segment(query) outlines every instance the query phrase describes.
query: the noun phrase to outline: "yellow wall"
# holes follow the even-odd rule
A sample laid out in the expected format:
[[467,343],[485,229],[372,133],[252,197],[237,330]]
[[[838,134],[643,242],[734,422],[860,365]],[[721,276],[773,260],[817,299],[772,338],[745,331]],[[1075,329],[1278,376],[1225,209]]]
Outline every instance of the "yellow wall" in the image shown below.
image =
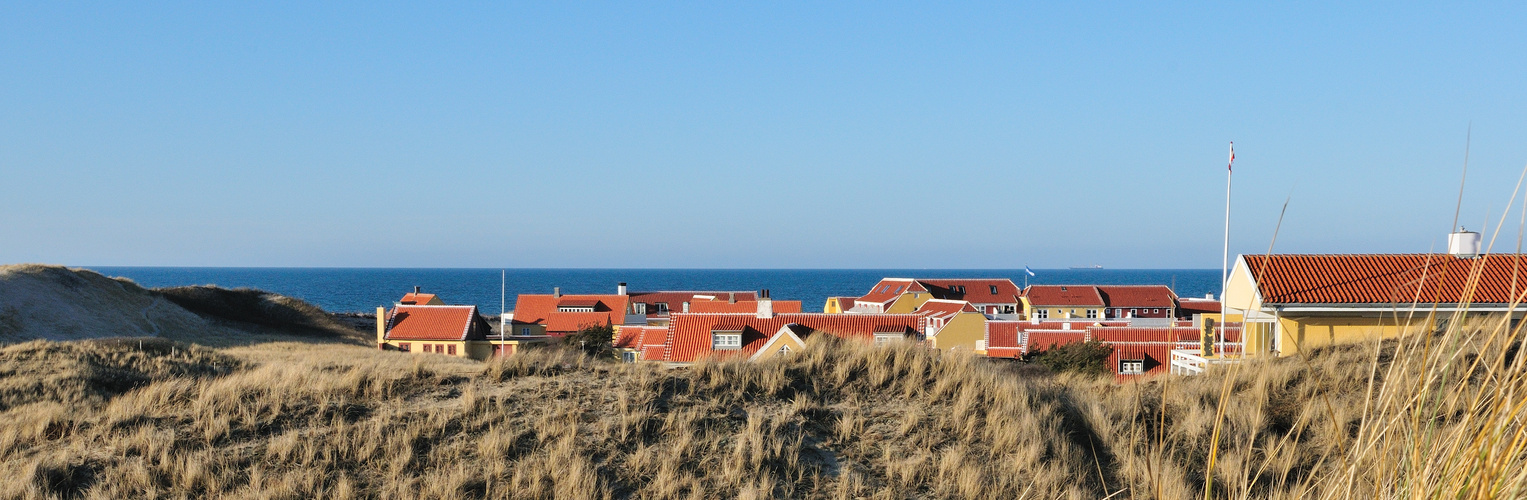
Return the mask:
[[[1045,308],[1037,307],[1031,303],[1027,297],[1020,297],[1023,319],[1033,319],[1040,310],[1046,311],[1048,315],[1045,319],[1051,320],[1068,318],[1067,314],[1074,312],[1069,319],[1104,319],[1105,313],[1103,306],[1085,307],[1049,307]],[[1091,310],[1095,312],[1094,318],[1088,318],[1087,311]]]
[[1431,324],[1431,318],[1414,318],[1410,324],[1402,326],[1397,324],[1395,318],[1367,317],[1350,316],[1346,317],[1327,316],[1309,317],[1297,317],[1283,316],[1280,320],[1282,330],[1279,335],[1281,343],[1279,356],[1287,356],[1318,347],[1339,344],[1357,343],[1379,338],[1394,338],[1407,331],[1413,331],[1412,325],[1418,328]]
[[884,312],[900,314],[911,313],[932,298],[932,294],[922,293],[904,293]]
[[986,317],[980,313],[961,313],[952,318],[946,326],[930,339],[933,347],[942,350],[946,350],[958,348],[974,350],[978,341],[985,339],[985,329]]
[[777,339],[770,339],[773,341],[761,347],[752,360],[763,360],[777,355],[781,346],[788,346],[792,353],[798,353],[804,351],[804,345],[787,335],[779,335]]
[[828,298],[824,305],[823,312],[829,314],[837,314],[843,312],[841,305],[837,298]]

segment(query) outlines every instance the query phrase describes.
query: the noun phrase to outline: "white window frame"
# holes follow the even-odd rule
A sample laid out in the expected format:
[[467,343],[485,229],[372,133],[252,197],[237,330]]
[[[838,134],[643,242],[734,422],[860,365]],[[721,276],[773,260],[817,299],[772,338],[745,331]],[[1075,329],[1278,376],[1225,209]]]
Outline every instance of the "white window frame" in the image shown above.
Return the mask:
[[1121,359],[1119,362],[1118,373],[1122,375],[1135,375],[1144,374],[1144,359]]
[[1037,309],[1035,313],[1035,317],[1039,319],[1048,319],[1048,309]]
[[1086,312],[1086,319],[1096,319],[1098,316],[1098,311],[1095,309],[1088,309]]
[[876,333],[875,332],[873,342],[876,347],[887,345],[894,342],[899,342],[904,340],[904,335],[895,333]]
[[742,332],[738,331],[717,331],[712,333],[712,349],[717,351],[730,350],[740,350],[742,346]]

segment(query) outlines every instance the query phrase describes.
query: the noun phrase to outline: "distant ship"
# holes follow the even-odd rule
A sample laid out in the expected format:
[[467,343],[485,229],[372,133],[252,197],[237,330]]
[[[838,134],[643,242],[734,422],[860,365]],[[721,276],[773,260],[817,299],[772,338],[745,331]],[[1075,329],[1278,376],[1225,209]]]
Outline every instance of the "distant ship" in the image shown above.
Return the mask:
[[1069,269],[1074,270],[1100,270],[1104,267],[1100,265],[1092,265],[1090,266],[1084,266],[1076,267],[1078,266],[1069,267]]

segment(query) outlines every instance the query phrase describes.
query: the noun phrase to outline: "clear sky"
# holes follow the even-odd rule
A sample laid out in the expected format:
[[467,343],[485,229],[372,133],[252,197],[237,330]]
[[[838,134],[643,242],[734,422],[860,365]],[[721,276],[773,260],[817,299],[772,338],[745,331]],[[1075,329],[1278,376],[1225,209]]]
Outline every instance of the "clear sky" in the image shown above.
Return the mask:
[[513,267],[946,268],[1059,267],[1098,264],[1114,268],[1219,268],[1227,142],[1237,143],[1232,252],[1266,252],[1284,198],[1292,197],[1276,249],[1287,252],[1419,252],[1445,248],[1470,123],[1473,149],[1461,221],[1471,229],[1501,216],[1527,157],[1527,10],[1523,3],[1455,5],[1316,2],[1265,6],[1116,4],[762,3],[751,5],[545,2],[418,6],[372,2],[117,4],[6,1],[0,12],[0,261],[88,265]]

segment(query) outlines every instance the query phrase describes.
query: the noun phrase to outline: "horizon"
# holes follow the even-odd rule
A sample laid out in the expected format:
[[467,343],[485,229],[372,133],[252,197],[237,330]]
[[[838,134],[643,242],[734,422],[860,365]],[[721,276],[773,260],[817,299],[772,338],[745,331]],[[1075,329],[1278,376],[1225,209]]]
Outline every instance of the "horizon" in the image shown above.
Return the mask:
[[0,226],[0,262],[90,262],[113,267],[499,268],[706,269],[973,269],[1099,265],[1115,269],[1210,269],[1222,252],[1228,143],[1236,142],[1230,253],[1322,253],[1417,253],[1445,249],[1466,157],[1469,168],[1457,220],[1491,238],[1498,222],[1519,215],[1509,189],[1527,161],[1527,95],[1522,92],[1527,35],[1516,27],[1527,5],[1085,5],[936,5],[861,3],[829,5],[341,5],[8,5],[0,8],[0,62],[14,73],[0,99],[0,162],[10,193],[0,203],[12,222]]

